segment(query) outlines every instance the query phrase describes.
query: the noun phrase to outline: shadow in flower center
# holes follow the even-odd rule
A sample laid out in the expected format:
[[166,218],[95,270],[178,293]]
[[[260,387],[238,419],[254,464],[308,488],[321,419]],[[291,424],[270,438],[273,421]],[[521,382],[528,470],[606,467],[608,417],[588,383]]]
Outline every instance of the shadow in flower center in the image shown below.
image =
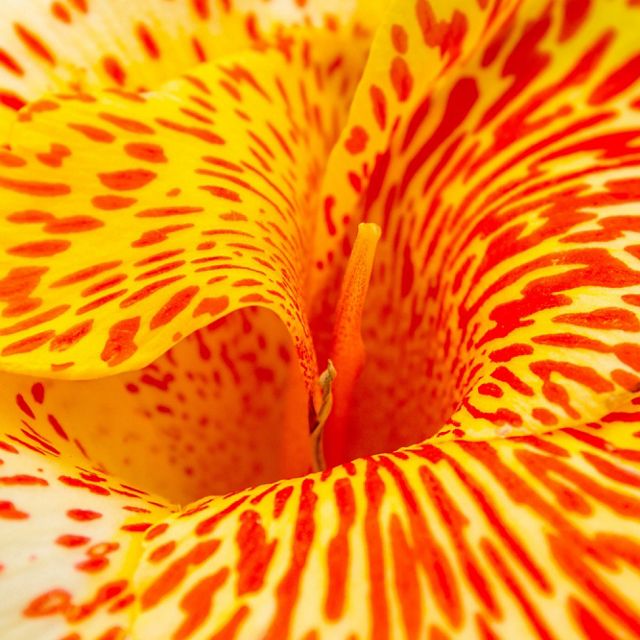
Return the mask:
[[3,374],[3,386],[16,389],[14,394],[3,394],[5,415],[17,410],[23,427],[12,436],[35,446],[47,455],[57,455],[91,471],[111,474],[128,484],[183,504],[206,495],[220,494],[310,471],[309,443],[306,431],[307,397],[288,333],[281,321],[269,310],[251,308],[233,313],[187,337],[144,369],[106,378],[85,381],[41,380]]

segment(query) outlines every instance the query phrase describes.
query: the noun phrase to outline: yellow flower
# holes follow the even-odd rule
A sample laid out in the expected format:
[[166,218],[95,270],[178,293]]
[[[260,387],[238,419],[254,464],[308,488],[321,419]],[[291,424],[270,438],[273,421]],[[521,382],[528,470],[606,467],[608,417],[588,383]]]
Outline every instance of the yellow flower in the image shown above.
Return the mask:
[[633,638],[640,636],[640,427],[640,221],[640,6],[629,0],[395,0],[391,3],[363,0],[4,0],[0,6],[0,543],[0,637],[4,640],[223,640]]

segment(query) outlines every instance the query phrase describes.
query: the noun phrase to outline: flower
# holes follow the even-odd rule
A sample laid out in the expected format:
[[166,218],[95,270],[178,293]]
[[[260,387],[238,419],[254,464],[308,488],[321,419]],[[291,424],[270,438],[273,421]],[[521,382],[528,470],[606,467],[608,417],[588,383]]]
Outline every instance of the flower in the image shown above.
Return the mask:
[[[285,0],[139,0],[5,1],[0,12],[0,262],[0,616],[4,638],[56,640],[283,638],[631,638],[640,635],[640,614],[633,597],[640,586],[639,318],[640,86],[639,7],[629,1],[396,0],[392,3]],[[311,474],[313,438],[330,466]]]

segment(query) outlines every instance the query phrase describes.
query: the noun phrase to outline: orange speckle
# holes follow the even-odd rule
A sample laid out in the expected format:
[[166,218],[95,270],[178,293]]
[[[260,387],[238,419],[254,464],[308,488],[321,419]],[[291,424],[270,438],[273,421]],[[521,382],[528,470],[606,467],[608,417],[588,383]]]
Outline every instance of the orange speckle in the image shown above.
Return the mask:
[[349,138],[345,142],[345,147],[349,153],[354,154],[359,153],[365,149],[368,141],[368,135],[365,129],[360,126],[356,126],[351,129]]
[[144,169],[131,169],[98,174],[98,177],[103,185],[111,189],[121,191],[138,189],[144,187],[157,177],[157,173]]
[[0,519],[20,520],[28,518],[30,516],[28,514],[16,508],[12,502],[8,501],[0,501]]
[[413,85],[413,77],[405,60],[400,57],[395,57],[392,62],[390,72],[391,81],[397,97],[400,102],[406,101],[410,96]]
[[168,323],[172,320],[188,306],[199,291],[199,286],[192,286],[186,288],[172,296],[168,302],[152,317],[150,324],[150,328],[155,329]]
[[112,56],[105,56],[102,61],[103,67],[108,76],[119,86],[124,86],[126,79],[126,73],[119,62]]
[[117,366],[129,358],[136,352],[138,348],[134,341],[135,336],[140,326],[140,316],[119,321],[112,326],[109,331],[109,337],[101,354],[101,359],[106,362],[110,367]]

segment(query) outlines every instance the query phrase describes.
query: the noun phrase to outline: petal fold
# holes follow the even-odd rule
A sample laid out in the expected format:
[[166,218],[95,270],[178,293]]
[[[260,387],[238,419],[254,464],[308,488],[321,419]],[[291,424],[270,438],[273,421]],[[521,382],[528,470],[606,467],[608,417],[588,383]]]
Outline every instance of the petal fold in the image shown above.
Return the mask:
[[640,279],[637,244],[640,192],[637,181],[639,124],[638,105],[640,48],[633,34],[640,28],[640,12],[626,3],[452,3],[409,0],[396,3],[378,32],[344,132],[332,156],[324,185],[325,222],[316,237],[315,307],[311,322],[320,359],[327,348],[326,321],[358,222],[375,222],[383,228],[362,328],[368,361],[354,395],[352,456],[393,449],[428,436],[481,438],[531,433],[603,419],[638,390],[638,286]]
[[[2,234],[0,241],[0,297],[5,304],[0,325],[0,366],[8,371],[83,379],[145,366],[186,334],[236,309],[255,305],[273,309],[290,330],[309,385],[316,384],[316,367],[304,309],[308,249],[315,222],[318,188],[328,152],[337,137],[366,52],[366,38],[336,32],[328,36],[300,31],[278,45],[221,59],[149,94],[57,95],[23,109],[11,139],[11,150],[1,154]],[[347,36],[351,54],[345,57]]]

